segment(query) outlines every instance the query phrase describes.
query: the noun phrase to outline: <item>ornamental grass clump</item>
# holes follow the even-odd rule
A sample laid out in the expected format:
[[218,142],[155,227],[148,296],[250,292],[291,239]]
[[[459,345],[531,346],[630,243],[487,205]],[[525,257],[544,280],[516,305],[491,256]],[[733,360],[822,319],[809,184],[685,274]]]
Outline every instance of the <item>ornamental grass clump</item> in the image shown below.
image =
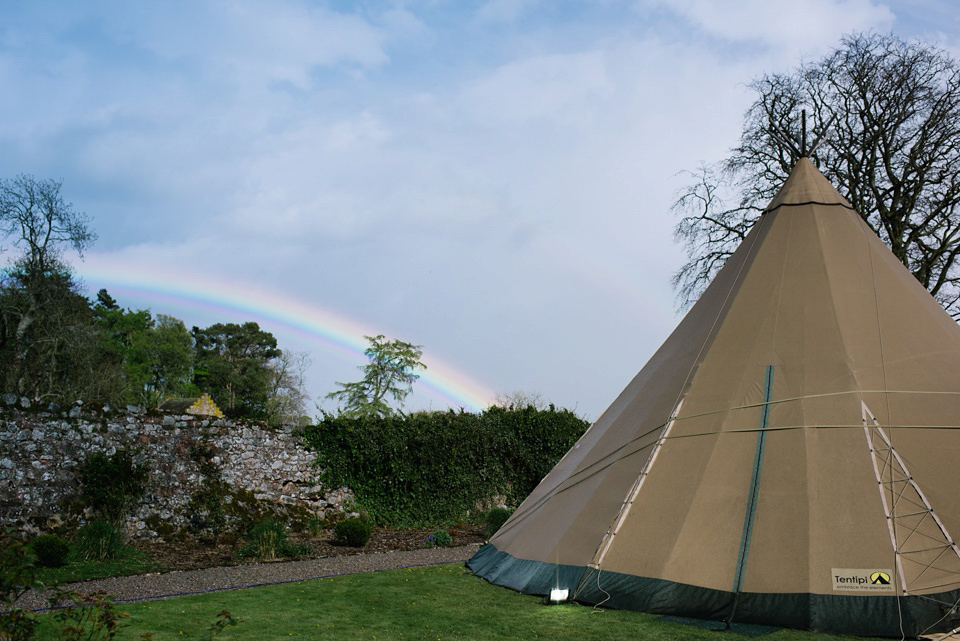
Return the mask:
[[513,510],[502,507],[492,508],[487,514],[485,521],[485,536],[489,539],[500,529],[513,513]]
[[89,523],[78,530],[74,541],[73,556],[79,560],[98,561],[104,561],[119,558],[124,551],[123,536],[119,528],[112,522],[105,520],[96,520]]
[[267,518],[262,520],[253,526],[245,538],[247,544],[236,553],[242,558],[256,558],[264,560],[273,560],[279,558],[303,556],[311,551],[309,547],[296,545],[289,541],[285,525],[276,519]]
[[338,544],[357,548],[365,546],[371,537],[373,529],[372,525],[362,519],[355,518],[344,520],[337,524],[334,531],[335,535],[334,541]]

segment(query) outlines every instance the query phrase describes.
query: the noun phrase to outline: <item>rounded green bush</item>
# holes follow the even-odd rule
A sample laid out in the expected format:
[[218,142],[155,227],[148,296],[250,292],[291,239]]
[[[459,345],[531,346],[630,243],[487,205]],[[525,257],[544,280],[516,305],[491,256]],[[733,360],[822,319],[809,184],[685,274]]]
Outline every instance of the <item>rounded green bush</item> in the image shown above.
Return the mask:
[[119,529],[114,523],[104,520],[95,520],[80,528],[77,532],[74,543],[74,555],[81,559],[95,561],[103,561],[118,558],[123,550],[123,536]]
[[485,534],[488,539],[492,537],[503,525],[509,518],[513,514],[513,510],[505,508],[499,507],[490,510],[487,514],[485,521]]
[[337,524],[334,531],[335,535],[335,542],[344,545],[352,547],[363,547],[369,540],[372,534],[373,529],[372,525],[361,519],[347,519]]
[[438,547],[446,547],[452,545],[452,536],[445,530],[437,530],[430,535],[428,542],[432,545]]
[[37,564],[41,567],[47,567],[52,568],[61,567],[66,564],[68,556],[70,552],[70,544],[59,536],[47,534],[35,537],[28,546],[37,559]]

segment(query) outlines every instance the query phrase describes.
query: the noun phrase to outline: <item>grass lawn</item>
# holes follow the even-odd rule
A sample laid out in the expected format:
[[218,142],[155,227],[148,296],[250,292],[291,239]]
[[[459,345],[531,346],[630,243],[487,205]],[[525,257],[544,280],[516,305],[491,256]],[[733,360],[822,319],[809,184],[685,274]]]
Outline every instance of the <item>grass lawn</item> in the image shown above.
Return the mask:
[[[341,577],[238,591],[207,594],[157,602],[120,605],[130,615],[116,639],[139,640],[144,633],[150,632],[154,641],[204,638],[220,611],[225,609],[243,622],[217,635],[216,640],[241,639],[255,641],[276,639],[357,640],[414,640],[437,641],[457,640],[572,639],[576,641],[685,641],[708,640],[745,641],[751,638],[728,632],[719,637],[716,632],[659,621],[656,615],[604,610],[579,605],[545,606],[541,600],[488,584],[472,575],[458,564]],[[843,638],[781,629],[759,638],[769,641],[827,641]],[[38,639],[53,639],[49,627],[42,628]]]
[[141,574],[162,570],[159,565],[152,561],[148,553],[126,546],[118,558],[106,561],[71,560],[67,565],[59,568],[40,568],[36,578],[46,585],[57,585],[65,583],[111,577]]

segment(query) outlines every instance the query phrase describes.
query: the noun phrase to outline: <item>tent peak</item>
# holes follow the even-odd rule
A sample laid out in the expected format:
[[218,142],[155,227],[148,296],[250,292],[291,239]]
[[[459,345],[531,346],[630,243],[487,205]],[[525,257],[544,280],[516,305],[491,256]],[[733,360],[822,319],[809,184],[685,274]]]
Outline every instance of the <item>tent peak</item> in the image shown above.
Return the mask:
[[804,156],[798,160],[788,178],[774,198],[766,208],[764,214],[783,206],[814,204],[841,206],[853,210],[850,204],[819,171],[808,157]]

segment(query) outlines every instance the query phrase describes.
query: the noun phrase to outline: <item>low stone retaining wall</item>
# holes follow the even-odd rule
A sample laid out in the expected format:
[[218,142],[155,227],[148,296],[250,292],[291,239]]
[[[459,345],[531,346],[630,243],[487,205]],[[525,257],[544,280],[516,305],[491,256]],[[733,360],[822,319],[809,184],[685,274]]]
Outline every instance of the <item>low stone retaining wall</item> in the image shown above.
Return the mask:
[[6,398],[0,404],[0,525],[26,533],[54,531],[68,523],[74,527],[91,516],[77,504],[77,466],[92,454],[100,452],[110,455],[123,447],[135,453],[135,462],[147,464],[150,474],[146,492],[127,524],[129,535],[148,538],[203,528],[202,519],[190,505],[192,497],[209,489],[210,479],[204,476],[195,455],[198,446],[206,449],[229,491],[225,498],[228,516],[235,522],[255,514],[322,519],[351,508],[353,496],[348,488],[325,488],[316,481],[315,457],[294,434],[270,430],[256,424],[184,415],[149,413],[133,407],[120,411],[83,412],[79,407],[64,410],[54,407],[39,411],[24,400]]

